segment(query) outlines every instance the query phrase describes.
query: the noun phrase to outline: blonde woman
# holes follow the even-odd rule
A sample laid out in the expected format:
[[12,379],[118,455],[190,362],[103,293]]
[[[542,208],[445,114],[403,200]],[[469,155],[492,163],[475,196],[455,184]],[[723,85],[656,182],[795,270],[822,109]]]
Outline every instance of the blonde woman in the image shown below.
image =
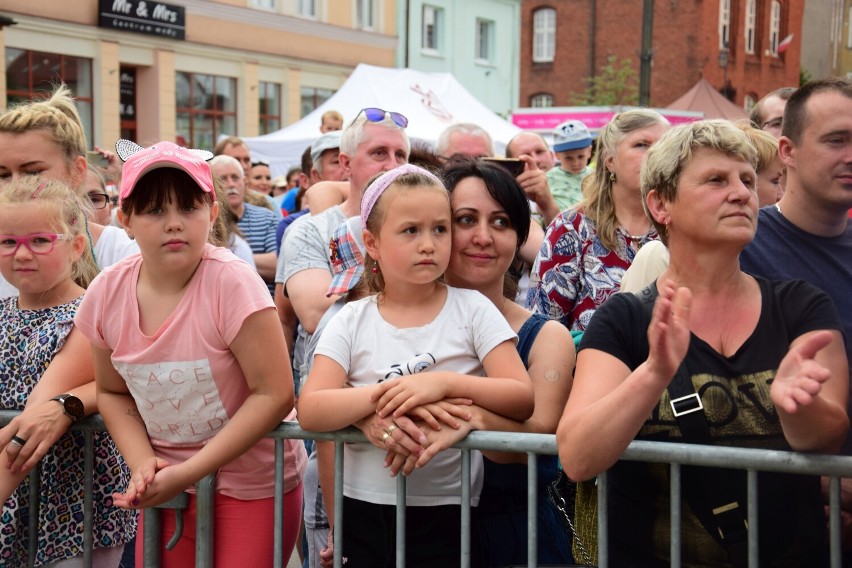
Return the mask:
[[636,109],[617,114],[602,130],[597,142],[597,160],[594,175],[584,179],[584,200],[576,207],[563,212],[548,227],[541,249],[533,267],[529,303],[533,311],[558,320],[572,331],[584,331],[596,308],[618,290],[623,273],[630,265],[638,249],[646,243],[658,239],[657,233],[644,213],[639,188],[639,171],[647,151],[669,127],[667,120],[657,112],[647,109]]

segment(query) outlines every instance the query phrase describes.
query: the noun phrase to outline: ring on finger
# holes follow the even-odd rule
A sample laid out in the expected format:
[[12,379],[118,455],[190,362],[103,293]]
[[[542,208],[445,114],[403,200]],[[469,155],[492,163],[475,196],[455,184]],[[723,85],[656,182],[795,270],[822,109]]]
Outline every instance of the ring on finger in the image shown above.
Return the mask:
[[392,423],[387,429],[386,432],[388,435],[392,435],[393,431],[399,428],[397,424],[396,423]]
[[18,436],[13,436],[11,440],[11,444],[20,447],[24,446],[27,442],[27,440],[22,438]]
[[387,440],[390,436],[390,435],[387,431],[383,433],[382,437],[382,441],[384,442],[388,441]]

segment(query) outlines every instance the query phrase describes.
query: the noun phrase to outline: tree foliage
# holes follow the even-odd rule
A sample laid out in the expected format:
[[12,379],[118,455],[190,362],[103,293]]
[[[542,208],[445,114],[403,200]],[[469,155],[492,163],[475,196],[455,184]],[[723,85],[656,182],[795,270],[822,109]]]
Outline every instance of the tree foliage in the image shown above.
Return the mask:
[[619,61],[616,56],[610,55],[606,63],[595,77],[586,78],[584,81],[587,85],[586,89],[572,97],[572,103],[576,105],[607,106],[612,105],[638,105],[639,98],[638,75],[630,59],[626,58]]

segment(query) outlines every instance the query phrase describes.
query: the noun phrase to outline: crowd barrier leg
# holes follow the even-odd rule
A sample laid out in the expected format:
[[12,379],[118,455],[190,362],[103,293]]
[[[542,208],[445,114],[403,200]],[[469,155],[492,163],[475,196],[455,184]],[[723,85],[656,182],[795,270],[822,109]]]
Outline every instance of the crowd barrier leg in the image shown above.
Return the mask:
[[30,490],[30,515],[28,523],[28,532],[29,536],[28,545],[28,568],[33,568],[35,565],[35,561],[38,545],[40,501],[39,497],[41,492],[40,475],[40,467],[34,467],[28,475],[28,479]]
[[214,506],[215,474],[210,474],[201,479],[196,485],[196,568],[213,568],[213,545],[215,536],[214,531]]
[[84,566],[92,566],[93,552],[94,514],[93,489],[94,465],[94,450],[93,445],[94,439],[94,435],[93,431],[88,429],[84,431],[84,501],[84,547],[83,558]]
[[528,525],[527,529],[528,533],[527,539],[528,555],[528,568],[537,568],[537,563],[538,555],[537,544],[538,540],[537,536],[538,502],[537,498],[538,462],[536,454],[531,452],[527,452],[527,473],[528,477],[527,484],[528,513],[527,517]]
[[[283,517],[284,483],[284,446],[285,440],[281,438],[275,438],[275,466],[274,489],[274,543],[273,568],[283,568],[284,564],[283,551],[283,527],[284,521]],[[297,541],[297,547],[302,544]]]

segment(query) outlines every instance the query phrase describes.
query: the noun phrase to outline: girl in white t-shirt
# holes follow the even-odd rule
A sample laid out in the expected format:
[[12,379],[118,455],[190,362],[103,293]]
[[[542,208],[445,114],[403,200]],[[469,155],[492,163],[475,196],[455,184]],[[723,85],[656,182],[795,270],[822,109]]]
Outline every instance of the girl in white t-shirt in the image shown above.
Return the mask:
[[[463,408],[471,402],[508,417],[524,421],[533,411],[533,393],[528,376],[514,346],[515,335],[494,305],[478,292],[447,287],[441,279],[450,259],[452,219],[448,193],[436,176],[416,166],[405,165],[380,175],[367,187],[360,206],[366,247],[365,281],[375,295],[347,304],[328,324],[316,348],[314,364],[299,400],[299,420],[304,429],[319,431],[339,430],[377,412],[381,417],[413,417],[439,426],[438,419],[457,433],[456,440],[467,435],[469,414]],[[460,467],[460,450],[444,450],[452,441],[422,440],[420,466],[408,477],[406,496],[406,567],[454,565],[460,557]],[[391,566],[395,557],[395,521],[396,483],[384,469],[386,452],[369,444],[347,444],[345,458],[342,552],[347,568]],[[481,456],[473,453],[471,505],[477,505],[481,479]],[[382,436],[389,449],[396,447],[394,422]]]
[[[183,491],[194,492],[194,484],[209,473],[216,473],[213,554],[216,566],[268,566],[273,564],[274,534],[274,441],[263,437],[293,411],[294,392],[285,340],[268,290],[255,271],[229,251],[207,243],[218,211],[208,152],[189,150],[164,141],[145,149],[123,140],[116,147],[125,161],[119,194],[121,223],[139,243],[141,253],[104,270],[90,287],[74,321],[92,342],[100,411],[132,473],[127,490],[113,495],[116,505],[127,508],[147,508],[166,502]],[[303,443],[289,440],[285,448],[283,557],[288,558],[296,540],[301,510],[301,482],[306,458]],[[171,552],[162,547],[174,531],[172,515],[164,516],[161,534],[161,567],[179,567],[195,565],[195,500],[191,494],[184,518],[183,536]],[[137,540],[137,564],[141,562],[142,538]]]

